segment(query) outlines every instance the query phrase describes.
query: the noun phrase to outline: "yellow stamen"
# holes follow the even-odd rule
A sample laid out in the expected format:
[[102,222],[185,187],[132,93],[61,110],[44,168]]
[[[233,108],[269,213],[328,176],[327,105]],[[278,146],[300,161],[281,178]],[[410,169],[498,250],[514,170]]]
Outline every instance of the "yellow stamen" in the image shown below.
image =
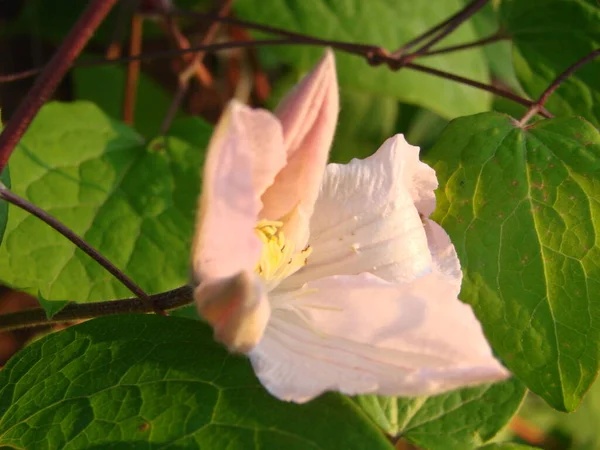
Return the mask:
[[287,241],[282,230],[283,222],[278,221],[260,220],[254,230],[263,243],[263,246],[260,260],[255,270],[266,282],[273,281],[278,282],[295,272],[308,263],[307,259],[313,250],[309,246],[296,253],[293,242]]

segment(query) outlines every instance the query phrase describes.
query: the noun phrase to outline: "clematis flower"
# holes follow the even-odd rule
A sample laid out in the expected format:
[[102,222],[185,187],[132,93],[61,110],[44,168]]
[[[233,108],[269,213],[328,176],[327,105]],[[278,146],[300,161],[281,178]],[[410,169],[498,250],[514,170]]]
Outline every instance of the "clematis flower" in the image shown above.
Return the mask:
[[388,139],[373,156],[344,165],[326,164],[338,114],[338,91],[333,54],[328,51],[313,71],[286,97],[274,114],[233,102],[225,113],[211,141],[204,170],[203,191],[193,252],[193,269],[198,282],[195,295],[200,314],[214,327],[215,337],[233,351],[247,353],[261,383],[278,398],[302,403],[330,389],[348,394],[372,393],[406,396],[429,395],[461,387],[504,379],[510,374],[496,360],[470,307],[458,300],[462,274],[454,247],[443,229],[428,218],[435,208],[436,173],[419,159],[419,148],[409,145],[401,134]]

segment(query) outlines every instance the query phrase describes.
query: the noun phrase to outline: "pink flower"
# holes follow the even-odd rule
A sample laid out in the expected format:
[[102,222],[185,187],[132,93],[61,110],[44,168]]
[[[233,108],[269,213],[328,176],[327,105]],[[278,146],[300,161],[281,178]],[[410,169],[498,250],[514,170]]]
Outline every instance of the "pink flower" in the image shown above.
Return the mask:
[[419,159],[419,148],[409,145],[400,134],[387,140],[373,156],[344,165],[326,164],[338,114],[338,89],[333,55],[329,50],[314,70],[288,95],[274,114],[233,102],[220,122],[211,141],[204,171],[204,183],[193,255],[194,273],[200,284],[194,292],[200,314],[215,328],[215,337],[234,351],[247,353],[262,384],[279,399],[303,402],[331,389],[348,394],[372,393],[406,396],[429,395],[461,387],[504,379],[510,375],[493,356],[472,309],[458,300],[462,275],[456,252],[445,231],[428,218],[435,208],[436,173]]

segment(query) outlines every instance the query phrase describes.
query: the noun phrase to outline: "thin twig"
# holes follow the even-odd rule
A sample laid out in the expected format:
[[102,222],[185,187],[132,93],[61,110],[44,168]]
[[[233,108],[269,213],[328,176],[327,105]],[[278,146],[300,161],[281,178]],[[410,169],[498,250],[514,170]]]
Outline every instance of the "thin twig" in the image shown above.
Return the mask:
[[[41,220],[64,236],[103,267],[116,278],[142,301],[147,303],[149,308],[153,308],[148,295],[135,283],[131,279],[88,243],[60,221],[43,210],[7,189],[1,182],[0,184],[0,198],[11,204],[22,209]],[[159,309],[154,309],[158,314],[165,314]]]
[[0,315],[0,332],[30,327],[52,325],[94,318],[101,316],[121,314],[136,314],[151,313],[157,308],[163,311],[174,309],[193,303],[193,288],[187,285],[173,290],[149,296],[147,302],[135,297],[108,301],[78,304],[74,303],[69,304],[50,319],[48,319],[43,308],[35,308],[7,314]]
[[122,44],[127,28],[128,22],[128,18],[135,7],[136,0],[127,0],[121,2],[117,15],[116,23],[112,33],[111,41],[105,52],[106,58],[117,58],[121,56],[122,52]]
[[[137,60],[128,61],[126,77],[125,90],[123,104],[123,122],[131,126],[134,122],[136,96],[141,62]],[[143,24],[144,19],[140,14],[134,13],[131,20],[130,48],[129,53],[132,56],[140,56],[142,46]]]
[[519,123],[522,127],[535,115],[544,111],[544,105],[548,99],[554,92],[567,78],[586,64],[600,55],[600,48],[598,48],[574,63],[561,73],[554,80],[531,106],[521,119]]
[[431,50],[424,53],[418,54],[418,57],[422,57],[433,56],[447,53],[460,51],[476,47],[479,47],[502,40],[510,39],[509,36],[503,34],[498,32],[488,37],[481,39],[468,43],[445,47],[435,50]]
[[425,53],[429,48],[449,34],[461,24],[486,4],[488,0],[474,0],[462,9],[447,19],[408,42],[390,54],[395,58],[400,58],[405,55],[408,50],[420,42],[435,34],[439,31],[440,33],[426,44],[422,47],[418,49],[415,53]]
[[[165,18],[158,23],[166,34],[170,35],[178,49],[186,49],[191,47],[189,40],[184,36],[177,24],[173,19]],[[203,63],[196,66],[195,77],[202,86],[210,86],[213,82],[212,76]],[[188,65],[194,55],[185,53],[187,54],[180,55],[183,64]]]
[[[133,59],[140,60],[147,60],[172,57],[187,53],[191,53],[200,51],[213,52],[236,48],[247,48],[264,46],[297,45],[320,46],[329,46],[339,50],[366,58],[369,63],[376,66],[384,63],[393,70],[397,70],[402,67],[406,67],[440,77],[468,85],[478,89],[484,90],[513,101],[527,107],[531,106],[534,102],[502,89],[473,80],[446,72],[412,63],[408,63],[392,56],[384,49],[374,46],[358,44],[350,44],[338,41],[324,40],[261,25],[251,24],[254,29],[286,36],[291,36],[287,39],[273,39],[249,41],[217,43],[205,46],[193,47],[186,49],[169,50],[140,55],[136,57],[125,57],[114,59],[87,60],[76,64],[77,67],[86,67],[106,64],[127,62]],[[249,23],[236,19],[216,17],[219,21],[243,26]],[[546,117],[552,117],[547,111],[541,109],[539,113]],[[16,79],[18,75],[12,74],[7,76]],[[206,16],[201,13],[197,13],[201,18]]]
[[322,39],[307,35],[274,27],[227,16],[227,17],[195,11],[181,10],[173,10],[166,14],[171,17],[192,17],[204,20],[215,21],[258,31],[290,38],[294,43],[335,48],[344,52],[361,56],[370,51],[375,51],[379,49],[379,46],[351,43],[342,41]]
[[[166,134],[183,101],[186,93],[189,88],[191,78],[197,70],[197,66],[201,65],[206,54],[205,50],[194,53],[187,66],[179,75],[178,80],[178,87],[177,92],[173,99],[161,126],[161,130],[162,134]],[[217,21],[213,21],[208,28],[199,45],[209,45],[216,37],[221,24]],[[218,17],[227,16],[230,12],[233,0],[223,0],[217,12]]]
[[440,33],[418,49],[409,56],[411,61],[419,55],[428,51],[432,47],[454,31],[465,21],[473,15],[486,4],[489,0],[475,0],[453,17],[454,18]]
[[64,75],[69,68],[71,63],[79,54],[96,29],[106,16],[117,0],[91,0],[89,5],[45,68],[15,112],[0,135],[0,172],[4,169],[12,152],[33,119],[43,104],[53,92]]
[[[174,57],[186,53],[201,51],[213,52],[237,48],[242,48],[266,46],[300,45],[317,46],[325,45],[318,41],[310,40],[306,42],[292,39],[270,39],[262,40],[217,43],[205,46],[192,47],[188,49],[167,50],[148,54],[143,54],[136,57],[124,57],[113,59],[86,60],[76,64],[77,67],[87,67],[113,63],[120,63],[127,62],[133,59],[144,61],[154,59]],[[370,50],[360,55],[368,60],[370,64],[376,66],[384,63],[393,70],[397,70],[402,67],[406,67],[432,75],[464,84],[483,90],[508,99],[527,107],[534,103],[509,91],[446,72],[413,63],[406,63],[390,56],[385,50],[376,47],[364,46]],[[546,111],[540,111],[541,115],[549,116]],[[338,50],[346,50],[338,48]]]

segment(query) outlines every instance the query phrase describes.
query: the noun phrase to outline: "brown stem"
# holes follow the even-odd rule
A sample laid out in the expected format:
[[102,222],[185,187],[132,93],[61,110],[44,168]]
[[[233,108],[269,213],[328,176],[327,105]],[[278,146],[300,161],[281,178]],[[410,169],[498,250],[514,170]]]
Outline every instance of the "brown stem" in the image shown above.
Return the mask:
[[[441,48],[437,50],[431,50],[424,53],[418,54],[418,57],[424,57],[431,56],[464,50],[476,47],[479,47],[502,40],[510,39],[508,36],[498,32],[488,37],[468,43],[457,45],[445,47]],[[414,54],[410,54],[409,56]]]
[[[159,22],[160,26],[166,34],[170,35],[178,49],[187,49],[191,47],[189,40],[182,33],[175,21],[168,18]],[[202,86],[210,86],[213,81],[212,76],[204,64],[200,64],[196,68],[195,74],[198,81]],[[194,55],[186,54],[181,55],[182,62],[186,65],[190,62]]]
[[[127,67],[125,90],[123,105],[123,122],[132,126],[134,121],[136,95],[141,62],[138,60],[130,60]],[[139,56],[141,53],[143,29],[143,18],[140,14],[134,13],[132,17],[131,25],[130,46],[129,54],[132,56]]]
[[431,36],[439,31],[438,35],[433,38],[414,53],[424,53],[435,44],[453,31],[461,24],[475,13],[486,4],[488,0],[474,0],[449,18],[417,37],[408,42],[398,49],[390,54],[395,58],[400,58],[411,48],[420,42]]
[[[167,114],[164,119],[161,128],[162,134],[166,134],[182,103],[189,86],[191,78],[196,71],[198,66],[202,65],[203,60],[206,54],[205,50],[193,53],[188,65],[179,75],[179,81],[178,90],[172,101]],[[221,24],[217,21],[213,21],[208,28],[199,45],[209,45],[216,37]],[[231,9],[233,0],[223,0],[217,12],[217,16],[222,17],[228,15]]]
[[71,63],[79,54],[96,29],[111,9],[117,0],[91,0],[89,5],[45,68],[15,112],[0,135],[0,172],[4,169],[12,152],[33,119],[43,104],[53,92],[60,81],[69,68]]
[[361,56],[370,51],[375,51],[379,49],[377,46],[351,43],[342,41],[322,39],[266,25],[260,24],[231,17],[226,17],[194,11],[180,10],[169,11],[168,16],[176,17],[180,16],[187,17],[193,17],[205,20],[210,20],[237,26],[262,32],[290,38],[290,43],[330,47],[349,53]]
[[[397,70],[402,67],[406,67],[436,76],[454,81],[487,91],[530,108],[533,102],[506,90],[463,77],[439,70],[404,61],[393,57],[384,49],[373,46],[342,43],[314,38],[300,39],[294,36],[288,39],[274,39],[220,43],[178,50],[170,50],[139,55],[138,57],[126,57],[109,60],[105,59],[84,61],[76,65],[79,67],[99,65],[109,63],[117,63],[126,62],[132,59],[147,60],[159,58],[168,58],[186,53],[201,51],[213,52],[235,48],[247,48],[274,45],[293,45],[330,46],[338,50],[364,57],[370,64],[376,66],[384,63],[393,70]],[[550,113],[543,109],[538,112],[545,117],[551,117]],[[290,35],[289,31],[282,30],[279,34],[284,35]],[[261,24],[259,28],[264,28]],[[297,33],[291,33],[297,36]]]
[[173,290],[149,296],[146,302],[138,298],[130,298],[100,302],[78,304],[74,303],[69,304],[50,319],[48,319],[43,308],[35,308],[7,314],[0,315],[0,331],[6,331],[30,327],[51,325],[93,318],[107,315],[126,314],[137,314],[150,313],[157,309],[164,311],[173,309],[193,303],[193,288],[189,286],[183,286]]
[[121,56],[122,52],[122,42],[126,33],[128,23],[128,19],[134,7],[136,6],[133,1],[122,1],[117,14],[116,23],[112,33],[111,41],[105,52],[105,57],[109,59],[112,58],[117,58]]
[[[41,220],[64,236],[103,267],[116,278],[142,301],[148,303],[149,307],[152,307],[147,294],[124,273],[120,270],[105,257],[69,228],[57,219],[38,207],[7,189],[4,185],[0,183],[0,198],[11,204],[22,209]],[[162,310],[157,309],[155,312],[163,314]]]
[[548,99],[554,92],[567,78],[586,64],[600,55],[600,48],[598,48],[574,63],[561,73],[554,80],[539,97],[529,108],[520,121],[520,125],[523,126],[535,115],[544,111],[545,111],[544,106]]
[[[426,73],[446,79],[452,80],[469,86],[490,92],[501,97],[504,97],[524,106],[529,107],[534,102],[523,98],[509,91],[490,85],[489,85],[453,74],[435,69],[412,63],[407,63],[403,66],[421,72]],[[539,112],[546,117],[547,112]],[[391,62],[392,66],[396,60],[392,60]]]
[[453,20],[435,37],[414,52],[413,58],[417,55],[426,52],[437,43],[450,34],[469,18],[482,8],[489,0],[475,0],[468,5],[456,15],[455,15]]

